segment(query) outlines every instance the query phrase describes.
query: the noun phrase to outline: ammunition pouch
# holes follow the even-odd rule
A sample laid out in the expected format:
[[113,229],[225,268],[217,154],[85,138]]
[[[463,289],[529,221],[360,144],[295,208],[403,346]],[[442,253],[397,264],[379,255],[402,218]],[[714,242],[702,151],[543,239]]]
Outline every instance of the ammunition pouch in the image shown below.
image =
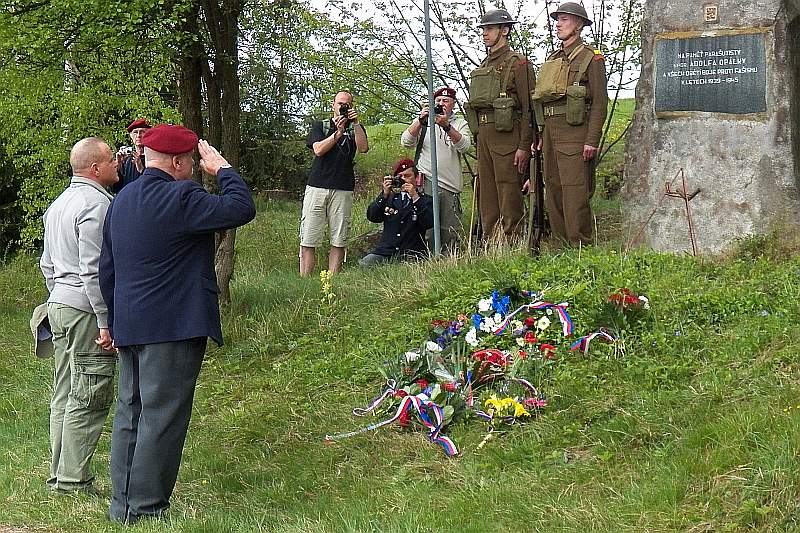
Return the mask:
[[510,97],[506,97],[504,93],[493,101],[494,116],[495,130],[499,132],[508,132],[513,131],[515,115],[516,103],[514,99]]
[[566,88],[566,121],[569,125],[576,126],[582,125],[586,119],[586,107],[587,90],[585,86],[577,85],[572,85]]

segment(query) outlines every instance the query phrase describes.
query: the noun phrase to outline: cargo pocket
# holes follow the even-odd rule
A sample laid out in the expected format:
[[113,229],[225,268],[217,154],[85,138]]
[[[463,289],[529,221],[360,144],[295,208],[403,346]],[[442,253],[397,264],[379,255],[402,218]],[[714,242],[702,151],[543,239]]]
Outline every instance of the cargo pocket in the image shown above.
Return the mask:
[[95,352],[88,353],[78,353],[75,361],[76,371],[73,378],[75,381],[73,389],[74,396],[80,406],[88,409],[97,410],[109,408],[112,402],[114,393],[114,373],[116,361],[116,356],[101,355]]
[[586,164],[583,160],[583,143],[561,143],[556,145],[555,148],[557,155],[557,161],[559,178],[562,186],[587,186],[586,173]]

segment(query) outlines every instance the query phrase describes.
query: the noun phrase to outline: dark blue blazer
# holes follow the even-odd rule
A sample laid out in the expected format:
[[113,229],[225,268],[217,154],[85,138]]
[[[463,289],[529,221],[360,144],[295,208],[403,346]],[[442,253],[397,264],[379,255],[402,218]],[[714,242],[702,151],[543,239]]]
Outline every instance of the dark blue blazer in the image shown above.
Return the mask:
[[412,202],[409,196],[393,193],[386,199],[380,192],[378,197],[367,207],[367,219],[373,222],[383,223],[383,231],[379,242],[376,247],[371,253],[389,257],[403,259],[426,256],[428,251],[425,239],[425,232],[433,226],[433,197],[422,193],[416,202]]
[[126,186],[112,201],[106,215],[99,269],[101,291],[109,310],[109,325],[116,347],[176,341],[207,336],[222,345],[217,286],[214,266],[214,231],[242,226],[254,218],[255,208],[249,189],[234,169],[221,169],[217,175],[221,193],[213,196],[192,180],[176,180],[162,170],[147,168],[139,178]]

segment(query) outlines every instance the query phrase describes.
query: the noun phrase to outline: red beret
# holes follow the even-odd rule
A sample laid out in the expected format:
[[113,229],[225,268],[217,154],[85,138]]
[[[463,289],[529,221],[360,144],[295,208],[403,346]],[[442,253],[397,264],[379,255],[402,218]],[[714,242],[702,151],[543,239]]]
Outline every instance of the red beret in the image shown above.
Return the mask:
[[412,167],[416,172],[416,165],[413,160],[409,159],[402,159],[394,165],[392,174],[396,175]]
[[192,131],[180,125],[164,124],[161,124],[148,130],[142,137],[142,144],[146,147],[161,153],[174,155],[181,154],[193,151],[197,147],[199,139],[197,135]]
[[127,130],[129,133],[133,130],[139,128],[151,128],[151,126],[146,119],[137,119],[132,122],[127,126]]
[[445,96],[454,99],[456,98],[456,91],[450,87],[444,86],[438,89],[434,92],[433,97],[435,98],[439,96]]

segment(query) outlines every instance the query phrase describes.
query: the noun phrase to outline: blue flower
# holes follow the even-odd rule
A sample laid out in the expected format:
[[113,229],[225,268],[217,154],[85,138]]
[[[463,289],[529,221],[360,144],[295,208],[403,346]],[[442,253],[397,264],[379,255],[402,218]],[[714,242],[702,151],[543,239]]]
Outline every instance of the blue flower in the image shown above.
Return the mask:
[[505,316],[508,311],[508,307],[510,303],[510,297],[507,295],[501,298],[500,299],[499,292],[495,290],[492,293],[492,305],[495,311],[500,314]]
[[480,314],[476,313],[472,315],[472,322],[474,326],[476,329],[480,329],[481,322],[483,317]]

